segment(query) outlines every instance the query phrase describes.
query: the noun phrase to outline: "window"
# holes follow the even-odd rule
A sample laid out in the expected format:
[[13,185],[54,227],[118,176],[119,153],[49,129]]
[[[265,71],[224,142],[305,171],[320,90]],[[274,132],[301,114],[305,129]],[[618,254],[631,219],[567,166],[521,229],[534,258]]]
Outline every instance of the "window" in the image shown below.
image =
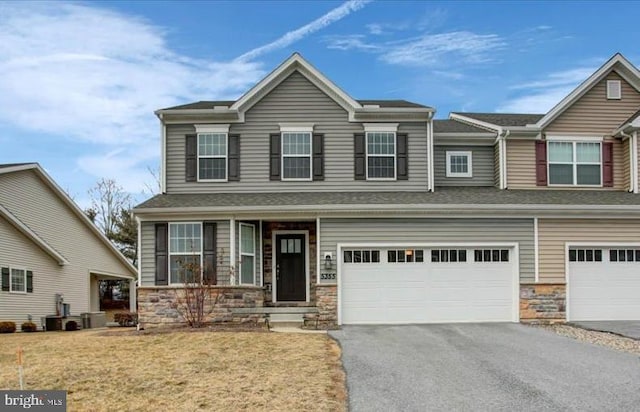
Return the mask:
[[597,186],[601,185],[602,180],[601,171],[601,142],[572,142],[548,141],[549,162],[548,167],[549,185],[576,185]]
[[446,177],[472,177],[472,151],[446,151]]
[[387,255],[387,261],[390,263],[411,263],[415,262],[418,263],[424,262],[424,250],[405,249],[407,250],[388,250]]
[[198,133],[198,181],[225,181],[227,178],[227,143],[228,137],[227,133]]
[[462,249],[435,249],[431,251],[431,262],[467,262],[467,254],[466,250]]
[[366,132],[366,139],[367,173],[367,179],[389,179],[394,180],[396,177],[396,146],[396,136],[394,132]]
[[509,262],[509,249],[475,249],[474,252],[474,262]]
[[202,258],[202,225],[199,223],[169,223],[169,262],[170,284],[178,284],[191,283],[198,280],[195,276],[201,276]]
[[311,155],[312,157],[311,144],[312,133],[307,132],[299,133],[295,132],[282,132],[282,180],[311,180],[312,176]]
[[255,271],[255,225],[240,223],[240,284],[249,284],[253,285],[255,281],[254,277]]
[[380,250],[345,250],[343,253],[343,263],[380,263]]
[[19,269],[11,268],[10,271],[10,292],[27,293],[27,271],[23,269]]
[[619,80],[608,80],[607,83],[607,99],[614,99],[618,100],[621,99],[621,81]]
[[612,249],[608,252],[610,252],[610,262],[640,262],[640,249]]
[[602,249],[571,249],[569,252],[569,262],[602,262]]

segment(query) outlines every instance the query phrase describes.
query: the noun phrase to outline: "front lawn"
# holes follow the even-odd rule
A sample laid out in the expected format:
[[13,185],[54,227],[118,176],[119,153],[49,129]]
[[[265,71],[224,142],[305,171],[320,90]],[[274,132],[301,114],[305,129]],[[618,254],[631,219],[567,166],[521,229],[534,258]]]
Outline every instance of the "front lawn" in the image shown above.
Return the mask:
[[0,334],[0,389],[19,389],[15,350],[20,345],[24,350],[24,372],[26,389],[68,389],[69,411],[123,411],[234,410],[339,411],[347,409],[339,346],[325,335],[242,332],[176,332],[144,335],[99,331]]

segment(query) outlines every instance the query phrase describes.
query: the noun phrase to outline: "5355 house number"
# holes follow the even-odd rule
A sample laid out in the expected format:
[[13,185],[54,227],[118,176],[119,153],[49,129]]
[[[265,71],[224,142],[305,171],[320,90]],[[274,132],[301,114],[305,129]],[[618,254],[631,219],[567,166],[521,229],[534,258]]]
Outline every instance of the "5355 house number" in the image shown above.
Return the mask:
[[321,273],[320,275],[320,279],[323,280],[336,280],[336,273]]

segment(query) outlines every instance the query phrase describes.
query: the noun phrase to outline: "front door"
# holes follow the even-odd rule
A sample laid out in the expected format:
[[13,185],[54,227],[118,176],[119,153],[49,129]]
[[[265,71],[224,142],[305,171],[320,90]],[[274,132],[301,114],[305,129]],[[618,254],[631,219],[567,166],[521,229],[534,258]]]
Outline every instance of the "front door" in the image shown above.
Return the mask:
[[304,234],[283,234],[275,236],[276,250],[275,270],[276,276],[276,299],[279,301],[306,301],[306,274],[305,261],[306,263],[305,251],[306,247]]

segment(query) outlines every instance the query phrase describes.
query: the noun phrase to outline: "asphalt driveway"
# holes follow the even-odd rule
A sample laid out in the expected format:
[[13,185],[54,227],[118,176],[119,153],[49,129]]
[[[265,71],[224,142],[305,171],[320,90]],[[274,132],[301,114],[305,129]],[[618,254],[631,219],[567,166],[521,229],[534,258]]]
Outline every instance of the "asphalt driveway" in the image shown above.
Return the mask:
[[640,357],[581,342],[543,330],[518,324],[448,324],[443,325],[375,326],[347,326],[330,334],[339,341],[343,351],[343,364],[346,369],[350,411],[409,411],[442,410],[523,411],[536,410],[617,411],[638,410],[640,403]]

